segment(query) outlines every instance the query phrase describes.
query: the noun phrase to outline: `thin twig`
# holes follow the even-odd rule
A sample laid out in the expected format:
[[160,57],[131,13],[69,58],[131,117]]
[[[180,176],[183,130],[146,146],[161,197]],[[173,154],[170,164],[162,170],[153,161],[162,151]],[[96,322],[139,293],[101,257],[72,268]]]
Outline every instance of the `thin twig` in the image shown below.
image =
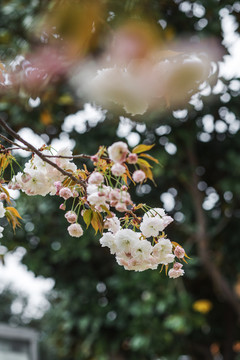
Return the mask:
[[[73,159],[71,158],[75,159],[79,159],[81,158],[86,159],[90,159],[93,157],[90,155],[83,154],[79,154],[77,155],[68,156],[56,155],[45,155],[46,157],[51,158],[60,158]],[[100,157],[101,160],[106,160],[107,162],[111,162],[111,159],[107,157]]]
[[130,210],[126,211],[126,212],[131,215],[138,224],[142,223],[141,222],[141,218],[140,220],[135,213],[131,210]]
[[12,136],[19,141],[25,145],[31,151],[37,155],[44,161],[55,168],[65,176],[66,176],[70,178],[75,182],[86,188],[85,182],[82,180],[77,178],[69,172],[63,169],[53,162],[46,157],[42,152],[37,149],[32,145],[25,140],[10,127],[7,125],[5,121],[1,118],[0,119],[0,125],[6,130],[8,134]]
[[[82,158],[87,159],[91,159],[92,155],[80,154],[70,156],[56,155],[45,155],[47,154],[43,155],[48,158],[54,158],[73,159],[78,159]],[[5,150],[4,151],[9,150],[20,150],[18,149],[24,150],[29,152],[33,152],[34,151],[28,148],[25,148],[9,139],[3,135],[1,133],[0,136],[2,138],[6,141],[17,147],[15,148],[11,148],[3,149]],[[101,157],[101,159],[108,161],[112,161],[107,157]],[[3,150],[0,150],[2,153],[3,151]],[[0,123],[2,123],[1,120]]]
[[0,149],[0,153],[2,153],[15,150],[23,150],[30,151],[25,149],[24,149],[20,147],[14,147],[16,148],[12,147],[8,147],[10,148],[4,148]]
[[16,146],[21,149],[26,151],[30,151],[29,149],[25,148],[9,139],[3,135],[1,134],[0,133],[0,137],[6,141],[7,142],[15,146]]
[[74,158],[76,159],[81,158],[90,159],[91,157],[90,155],[80,154],[78,155],[67,156],[59,155],[45,155],[46,157],[51,158],[57,158],[70,159]]

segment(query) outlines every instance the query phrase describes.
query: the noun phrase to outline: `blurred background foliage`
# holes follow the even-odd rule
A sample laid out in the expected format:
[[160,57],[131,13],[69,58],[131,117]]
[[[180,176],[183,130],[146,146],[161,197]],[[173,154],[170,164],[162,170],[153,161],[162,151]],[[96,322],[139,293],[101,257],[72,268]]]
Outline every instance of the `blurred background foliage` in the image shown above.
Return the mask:
[[[41,320],[32,324],[40,330],[42,352],[41,359],[58,360],[177,360],[240,359],[239,304],[240,291],[239,234],[240,203],[239,162],[240,138],[239,102],[240,80],[217,76],[208,94],[202,94],[201,99],[191,104],[184,104],[179,108],[150,109],[144,116],[122,118],[127,115],[119,108],[119,113],[109,111],[101,115],[104,121],[95,121],[90,117],[82,100],[77,98],[65,78],[59,76],[43,88],[28,86],[28,78],[22,80],[15,90],[1,95],[0,108],[1,114],[16,131],[28,127],[49,143],[56,138],[66,136],[66,129],[62,125],[65,118],[84,109],[80,114],[81,130],[77,126],[67,130],[67,137],[75,141],[74,153],[94,154],[100,144],[109,145],[121,138],[133,146],[138,143],[157,144],[151,152],[162,164],[154,169],[157,188],[150,183],[137,188],[132,198],[139,202],[146,202],[154,207],[163,204],[176,221],[168,229],[169,238],[182,244],[191,257],[184,278],[171,281],[157,271],[127,272],[118,266],[107,250],[100,248],[97,237],[89,230],[82,238],[75,240],[68,236],[63,212],[59,210],[60,200],[56,198],[27,197],[23,193],[17,201],[17,207],[23,218],[23,227],[14,234],[6,227],[2,243],[10,252],[21,246],[27,250],[22,262],[37,275],[54,278],[55,286],[49,296],[51,307]],[[18,56],[33,52],[38,44],[57,43],[63,38],[68,39],[69,57],[100,56],[106,36],[120,24],[129,19],[148,21],[156,27],[159,41],[167,48],[169,40],[188,39],[189,49],[201,39],[218,38],[224,55],[229,52],[223,45],[222,17],[229,16],[234,18],[235,32],[239,32],[240,3],[235,1],[200,0],[196,1],[166,0],[131,0],[71,1],[75,10],[68,8],[69,1],[25,0],[2,0],[0,12],[0,58],[2,63],[8,63]],[[15,295],[7,290],[0,296],[2,322],[11,317],[11,310],[7,304],[13,302]],[[51,34],[52,28],[61,35],[59,40]],[[97,30],[93,33],[89,25],[94,21]],[[21,316],[15,321],[21,325]]]

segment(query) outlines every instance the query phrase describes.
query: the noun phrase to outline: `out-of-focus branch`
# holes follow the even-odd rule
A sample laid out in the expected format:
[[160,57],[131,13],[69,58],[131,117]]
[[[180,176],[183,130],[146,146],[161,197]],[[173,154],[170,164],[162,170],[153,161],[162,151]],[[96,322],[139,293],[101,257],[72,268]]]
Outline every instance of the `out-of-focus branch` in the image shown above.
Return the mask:
[[188,158],[191,168],[191,180],[189,185],[189,189],[192,196],[195,213],[196,217],[197,227],[197,231],[195,237],[197,248],[198,254],[203,265],[208,275],[212,281],[217,290],[223,299],[234,309],[240,319],[240,303],[238,299],[227,280],[220,271],[214,262],[211,253],[209,246],[209,242],[211,238],[207,230],[206,216],[202,207],[202,195],[197,186],[200,179],[198,177],[195,170],[197,166],[197,160],[193,148],[188,148],[187,153]]
[[74,175],[58,166],[58,165],[50,160],[40,151],[31,144],[29,143],[25,140],[10,127],[6,123],[0,116],[0,125],[5,129],[7,133],[19,141],[26,146],[31,151],[37,155],[44,161],[55,168],[65,176],[69,177],[71,179],[75,182],[82,186],[85,190],[86,186],[84,181],[80,179],[75,177]]
[[219,222],[215,228],[211,231],[211,239],[214,238],[220,234],[228,225],[230,221],[230,218],[226,218],[226,217],[219,221]]
[[189,348],[193,350],[192,351],[197,353],[197,354],[201,355],[204,360],[213,360],[213,356],[210,351],[208,346],[193,342],[189,343]]

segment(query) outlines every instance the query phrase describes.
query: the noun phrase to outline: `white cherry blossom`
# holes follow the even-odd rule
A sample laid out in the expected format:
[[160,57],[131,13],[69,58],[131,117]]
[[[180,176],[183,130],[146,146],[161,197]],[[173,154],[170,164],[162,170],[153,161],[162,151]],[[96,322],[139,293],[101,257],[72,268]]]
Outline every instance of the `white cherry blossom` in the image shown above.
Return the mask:
[[3,233],[4,228],[0,226],[0,238],[4,237],[3,236],[2,231]]
[[133,230],[127,229],[122,229],[118,231],[115,236],[115,240],[118,251],[121,251],[126,253],[130,253],[133,251],[134,245],[135,247],[138,241],[139,241],[140,233],[134,232]]
[[175,263],[173,266],[173,268],[169,270],[168,274],[169,278],[177,278],[184,275],[185,272],[184,271],[182,268],[183,265],[179,263]]
[[101,237],[99,241],[103,248],[104,247],[108,247],[110,249],[110,253],[113,254],[115,254],[117,250],[117,247],[115,241],[115,237],[112,233],[108,232],[106,233],[104,233],[102,237]]
[[120,141],[112,144],[108,149],[109,158],[114,162],[117,163],[123,163],[126,159],[128,152],[129,152],[127,144],[121,141]]
[[162,230],[163,232],[164,227],[164,223],[162,218],[158,217],[148,217],[144,219],[143,220],[140,226],[140,230],[141,230],[144,236],[148,238],[152,236],[153,237],[157,237]]
[[170,240],[162,238],[158,242],[153,248],[153,255],[154,259],[157,263],[166,265],[173,262],[175,257],[172,253],[172,244]]
[[5,215],[6,210],[5,209],[2,202],[0,202],[0,218],[4,217]]
[[75,237],[81,237],[83,234],[83,230],[80,224],[76,223],[72,224],[67,228],[68,231],[70,236]]

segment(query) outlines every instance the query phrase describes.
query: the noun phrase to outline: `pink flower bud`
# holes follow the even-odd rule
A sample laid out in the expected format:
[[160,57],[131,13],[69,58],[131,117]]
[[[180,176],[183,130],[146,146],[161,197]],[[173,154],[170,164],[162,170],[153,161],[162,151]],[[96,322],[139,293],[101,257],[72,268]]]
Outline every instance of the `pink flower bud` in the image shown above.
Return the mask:
[[127,211],[127,208],[125,204],[123,203],[117,203],[117,205],[115,207],[116,210],[120,212],[124,212]]
[[79,194],[75,189],[73,192],[73,197],[75,198],[79,196]]
[[66,210],[66,206],[63,202],[59,207],[59,209],[64,210]]
[[104,192],[98,192],[98,196],[101,197],[105,196]]
[[67,229],[69,233],[70,236],[75,237],[81,237],[83,234],[83,230],[80,224],[76,223],[75,224],[71,224]]
[[173,268],[174,270],[178,270],[182,268],[183,265],[180,263],[176,262],[175,264],[174,262]]
[[109,197],[111,201],[118,201],[120,199],[121,193],[120,195],[120,190],[118,189],[115,189],[111,190]]
[[0,194],[0,200],[7,200],[7,194],[3,192],[1,193]]
[[59,192],[59,196],[64,198],[66,200],[73,196],[72,192],[69,188],[66,187],[62,188]]
[[131,153],[128,155],[127,161],[129,164],[133,164],[137,163],[138,159],[138,158],[137,154]]
[[129,188],[125,185],[124,184],[121,188],[122,191],[127,191],[128,189]]
[[8,183],[8,189],[16,190],[18,186],[21,186],[19,185],[15,182],[12,182],[12,181]]
[[184,275],[184,270],[182,268],[182,264],[179,263],[175,263],[172,269],[169,270],[168,275],[171,278],[177,278]]
[[121,196],[121,200],[124,204],[125,202],[125,205],[129,205],[132,204],[132,201],[129,193],[125,191],[122,191]]
[[22,182],[25,183],[26,183],[32,178],[30,174],[26,173],[24,173],[21,177]]
[[120,176],[124,174],[126,169],[124,166],[118,163],[117,163],[113,165],[111,169],[112,174],[115,176]]
[[174,251],[174,255],[178,258],[183,258],[185,254],[185,251],[182,247],[178,246],[177,246]]
[[[13,190],[17,190],[21,189],[21,188],[20,184],[16,183],[14,184],[12,184],[11,189]],[[9,187],[9,186],[8,185],[8,187]]]
[[57,192],[59,192],[62,187],[63,187],[61,182],[60,181],[56,181],[55,183],[54,181],[54,185],[55,187]]
[[27,195],[31,196],[36,195],[33,193],[35,192],[30,189],[28,189],[25,191]]
[[99,159],[97,155],[93,155],[92,157],[91,155],[91,161],[94,162],[98,162]]
[[101,173],[97,172],[93,172],[90,176],[88,180],[88,183],[90,184],[101,185],[99,184],[103,183],[104,179],[103,175]]
[[132,177],[135,182],[138,183],[142,182],[146,177],[145,173],[141,170],[137,170],[133,173]]
[[75,223],[77,220],[77,214],[73,211],[68,211],[65,215],[65,217],[69,223]]

